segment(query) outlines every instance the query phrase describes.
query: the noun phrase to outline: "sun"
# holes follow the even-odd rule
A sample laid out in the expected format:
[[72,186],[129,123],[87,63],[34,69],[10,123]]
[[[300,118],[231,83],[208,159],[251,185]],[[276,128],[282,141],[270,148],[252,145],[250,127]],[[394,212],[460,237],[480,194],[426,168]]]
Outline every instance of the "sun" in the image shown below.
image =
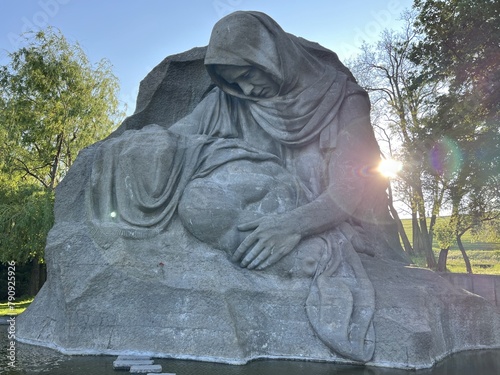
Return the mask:
[[402,164],[400,161],[392,159],[383,159],[380,163],[377,169],[378,169],[379,173],[388,178],[393,178],[397,176],[398,174],[402,169]]

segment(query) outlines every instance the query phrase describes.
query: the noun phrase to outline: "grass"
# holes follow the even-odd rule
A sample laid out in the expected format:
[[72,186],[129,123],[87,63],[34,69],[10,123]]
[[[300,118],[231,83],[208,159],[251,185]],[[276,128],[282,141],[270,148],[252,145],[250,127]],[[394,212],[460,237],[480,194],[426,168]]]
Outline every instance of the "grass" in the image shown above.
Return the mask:
[[10,306],[8,302],[1,302],[0,305],[0,316],[7,316],[18,315],[24,311],[29,305],[33,300],[33,296],[28,298],[24,298],[14,302],[12,306]]
[[[500,243],[489,242],[485,241],[475,240],[469,233],[465,233],[462,237],[462,242],[471,262],[472,270],[474,274],[483,274],[500,275]],[[447,271],[455,273],[466,273],[466,267],[461,252],[455,243],[449,250],[447,262]],[[402,222],[411,243],[412,237],[411,219],[403,219]],[[419,266],[425,267],[425,259],[422,257],[416,257],[411,259]],[[433,250],[437,260],[439,256],[440,248],[434,240],[433,245]]]

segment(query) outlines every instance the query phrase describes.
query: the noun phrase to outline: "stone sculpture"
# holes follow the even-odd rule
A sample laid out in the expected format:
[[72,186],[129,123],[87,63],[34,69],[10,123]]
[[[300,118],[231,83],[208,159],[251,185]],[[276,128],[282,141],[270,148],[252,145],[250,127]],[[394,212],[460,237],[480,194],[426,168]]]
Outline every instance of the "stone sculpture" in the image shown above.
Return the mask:
[[[136,111],[111,137],[83,151],[57,192],[56,221],[47,244],[48,281],[28,311],[20,319],[19,337],[22,341],[51,346],[68,353],[137,353],[242,364],[254,358],[294,358],[424,368],[448,353],[463,349],[500,346],[500,335],[484,327],[500,327],[500,319],[494,308],[478,297],[452,288],[432,272],[408,267],[409,262],[401,248],[388,209],[386,182],[376,171],[380,152],[369,121],[369,99],[334,53],[318,45],[284,32],[269,16],[256,12],[235,12],[216,23],[208,46],[162,62],[142,84]],[[483,308],[474,327],[452,329],[479,304]],[[453,314],[443,305],[441,293],[445,293]],[[404,352],[396,353],[404,342],[407,346]],[[429,295],[427,289],[440,289]]]

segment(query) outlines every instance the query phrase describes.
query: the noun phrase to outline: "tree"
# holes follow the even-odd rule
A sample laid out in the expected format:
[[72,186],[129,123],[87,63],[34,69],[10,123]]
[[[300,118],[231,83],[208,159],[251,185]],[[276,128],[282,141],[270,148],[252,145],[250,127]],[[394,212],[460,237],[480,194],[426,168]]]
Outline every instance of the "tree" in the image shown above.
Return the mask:
[[14,189],[6,189],[4,185],[0,189],[0,262],[5,263],[15,260],[17,265],[31,264],[31,277],[28,294],[35,295],[44,281],[45,277],[42,266],[46,236],[54,222],[53,207],[53,201],[54,195],[48,190],[32,184],[22,184]]
[[[433,101],[440,89],[441,84],[423,80],[418,67],[409,57],[412,47],[416,43],[418,36],[412,26],[414,16],[408,12],[404,30],[400,33],[389,31],[384,32],[380,41],[375,45],[364,45],[362,53],[354,63],[353,69],[361,84],[370,94],[374,106],[379,112],[384,113],[384,118],[377,118],[382,124],[378,127],[384,127],[388,132],[387,138],[392,139],[388,143],[393,143],[399,146],[398,158],[403,160],[404,170],[401,175],[399,189],[403,189],[409,198],[408,204],[412,211],[414,248],[419,253],[424,254],[429,267],[435,268],[436,263],[432,248],[431,229],[428,225],[426,211],[425,180],[432,177],[427,171],[426,158],[422,157],[428,150],[428,138],[425,127],[425,120],[434,109]],[[405,233],[401,233],[403,239]]]
[[500,8],[497,1],[489,0],[415,0],[415,9],[419,12],[417,26],[424,36],[414,52],[414,61],[418,62],[423,68],[428,77],[435,80],[450,79],[450,92],[470,104],[469,108],[474,108],[474,115],[487,122],[498,124],[500,111],[500,70],[498,66],[500,59]]
[[447,198],[450,203],[452,215],[451,220],[458,245],[464,258],[468,272],[473,273],[461,240],[462,235],[468,230],[479,231],[483,224],[495,220],[498,216],[498,189],[500,154],[500,134],[498,124],[500,120],[500,8],[496,1],[484,0],[415,0],[415,6],[418,16],[416,25],[423,36],[420,42],[415,46],[411,55],[412,60],[421,66],[423,76],[435,82],[444,81],[448,82],[447,91],[438,98],[437,105],[438,110],[431,122],[456,145],[456,151],[448,150],[443,160],[453,161],[460,154],[460,165],[448,169],[447,176]]
[[440,249],[437,271],[442,272],[446,272],[446,265],[449,249],[453,244],[455,240],[454,229],[452,222],[438,221],[435,226],[434,231],[436,240]]
[[[357,60],[357,76],[370,93],[375,107],[386,116],[382,121],[393,144],[397,144],[395,156],[403,162],[404,168],[394,185],[394,194],[406,195],[412,216],[413,228],[413,247],[416,253],[425,253],[428,267],[436,266],[432,249],[433,230],[442,209],[447,207],[452,213],[450,225],[470,273],[470,263],[461,243],[461,237],[466,231],[480,227],[481,223],[493,220],[498,213],[498,190],[500,154],[499,106],[500,101],[499,36],[499,8],[490,1],[482,0],[485,8],[481,9],[477,1],[461,0],[443,1],[435,0],[417,0],[414,7],[419,12],[414,23],[411,14],[405,15],[406,23],[401,33],[385,31],[380,42],[373,46],[365,46],[362,56]],[[441,257],[440,267],[445,266],[446,258]],[[492,197],[489,204],[484,197]],[[426,217],[430,211],[430,222]]]
[[[110,63],[104,60],[92,65],[80,46],[68,42],[61,33],[50,28],[44,31],[26,34],[24,38],[24,45],[18,50],[8,54],[9,62],[0,67],[0,149],[2,156],[0,164],[0,262],[15,261],[19,264],[33,263],[32,280],[37,284],[43,259],[45,239],[53,221],[53,209],[54,189],[65,175],[81,149],[103,138],[115,128],[122,116],[118,108],[117,92],[119,87],[117,79],[112,73]],[[34,285],[32,291],[38,291],[38,285]]]
[[78,44],[72,45],[59,33],[49,29],[28,35],[26,39],[27,45],[15,52],[9,54],[10,64],[0,67],[1,110],[0,121],[6,130],[2,146],[2,153],[6,159],[5,168],[12,174],[21,174],[22,180],[34,182],[52,191],[63,177],[73,162],[79,150],[104,137],[112,130],[120,116],[117,97],[118,83],[111,71],[110,63],[103,60],[93,67]]

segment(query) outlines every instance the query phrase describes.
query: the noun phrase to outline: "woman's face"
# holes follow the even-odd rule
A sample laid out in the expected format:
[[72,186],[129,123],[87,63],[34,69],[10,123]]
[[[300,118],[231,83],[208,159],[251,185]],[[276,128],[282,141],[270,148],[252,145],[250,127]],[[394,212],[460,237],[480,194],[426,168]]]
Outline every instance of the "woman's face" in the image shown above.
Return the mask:
[[216,65],[215,70],[216,74],[223,78],[227,83],[237,85],[245,95],[257,98],[270,98],[277,95],[279,91],[279,85],[272,79],[270,75],[259,69],[251,66]]

